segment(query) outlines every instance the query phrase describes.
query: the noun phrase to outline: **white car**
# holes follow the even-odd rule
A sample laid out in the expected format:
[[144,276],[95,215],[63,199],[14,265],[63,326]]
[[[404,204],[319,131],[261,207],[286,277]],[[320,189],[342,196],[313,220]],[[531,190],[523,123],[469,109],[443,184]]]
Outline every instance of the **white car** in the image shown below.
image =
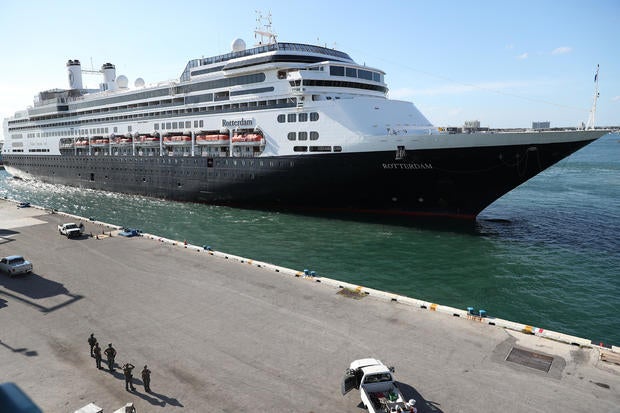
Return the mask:
[[28,273],[32,272],[33,267],[32,263],[28,261],[21,256],[14,255],[12,256],[8,256],[0,259],[0,271],[6,272],[11,277],[18,274]]

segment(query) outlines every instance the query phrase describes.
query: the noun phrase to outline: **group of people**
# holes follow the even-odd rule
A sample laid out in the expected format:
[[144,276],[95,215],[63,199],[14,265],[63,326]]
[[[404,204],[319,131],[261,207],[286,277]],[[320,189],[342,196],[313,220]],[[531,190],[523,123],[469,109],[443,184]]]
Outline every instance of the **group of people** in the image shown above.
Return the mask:
[[[102,351],[97,340],[94,335],[92,332],[88,339],[88,343],[90,347],[90,355],[95,358],[97,368],[102,369],[101,365],[102,357]],[[125,387],[128,392],[130,390],[135,391],[136,390],[132,382],[134,365],[130,363],[125,363],[122,368],[125,379]],[[107,359],[108,368],[110,372],[115,371],[115,358],[117,353],[111,343],[109,343],[107,348],[103,352]],[[146,392],[150,392],[150,377],[151,373],[146,364],[141,373],[141,375],[144,386]]]

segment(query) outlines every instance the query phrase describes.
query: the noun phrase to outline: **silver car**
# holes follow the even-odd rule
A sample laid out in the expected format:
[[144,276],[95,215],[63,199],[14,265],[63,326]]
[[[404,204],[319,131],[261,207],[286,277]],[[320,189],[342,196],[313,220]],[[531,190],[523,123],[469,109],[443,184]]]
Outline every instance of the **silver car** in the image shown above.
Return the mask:
[[0,271],[6,272],[11,277],[18,274],[29,273],[32,271],[33,267],[32,263],[23,258],[22,256],[12,255],[0,259]]

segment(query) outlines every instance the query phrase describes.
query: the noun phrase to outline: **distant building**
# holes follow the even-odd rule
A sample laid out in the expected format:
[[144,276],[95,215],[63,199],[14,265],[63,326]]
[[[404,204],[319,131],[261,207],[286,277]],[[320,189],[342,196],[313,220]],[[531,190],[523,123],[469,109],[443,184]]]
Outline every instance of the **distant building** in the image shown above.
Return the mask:
[[532,129],[536,130],[541,129],[549,129],[550,127],[550,122],[548,121],[540,121],[538,122],[532,122]]
[[462,130],[464,133],[483,132],[487,131],[490,129],[487,127],[481,127],[480,125],[480,121],[476,120],[472,120],[474,121],[465,121]]
[[474,121],[465,121],[464,124],[463,129],[465,129],[473,131],[480,129],[480,121],[476,120],[472,120]]

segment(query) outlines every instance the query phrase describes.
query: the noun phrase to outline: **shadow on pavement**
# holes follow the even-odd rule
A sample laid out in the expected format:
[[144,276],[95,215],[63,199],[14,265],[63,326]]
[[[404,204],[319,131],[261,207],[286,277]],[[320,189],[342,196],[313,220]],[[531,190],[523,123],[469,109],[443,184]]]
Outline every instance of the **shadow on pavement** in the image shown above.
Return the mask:
[[[129,392],[139,397],[153,405],[159,406],[163,407],[167,405],[181,407],[185,407],[176,398],[172,398],[152,391],[146,393],[143,389],[143,381],[133,376],[132,383],[137,389]],[[103,370],[121,381],[123,386],[125,385],[124,381],[125,379],[122,370],[119,370],[120,366],[118,363],[114,363],[117,369],[111,372],[107,369],[107,365],[104,359],[102,363]],[[142,389],[138,389],[139,385]]]
[[[0,276],[0,287],[7,288],[4,290],[0,290],[0,293],[23,302],[36,308],[43,312],[51,312],[63,307],[71,304],[83,298],[81,295],[72,294],[60,283],[42,277],[35,273],[24,274],[13,277]],[[41,299],[62,295],[67,296],[68,299],[59,304],[49,307],[43,305],[30,300]],[[16,294],[11,293],[5,290],[10,290]]]
[[13,235],[18,234],[18,232],[10,230],[4,229],[0,229],[0,244],[2,244],[12,242],[16,240],[13,238],[6,238],[9,236]]
[[40,299],[65,294],[69,295],[69,291],[65,288],[63,284],[41,277],[35,273],[14,276],[13,278],[5,277],[0,278],[0,284],[6,288],[15,292],[34,299]]
[[10,350],[15,353],[19,353],[25,356],[31,357],[35,356],[39,356],[37,352],[33,350],[29,350],[26,348],[14,348],[0,340],[0,346],[2,346]]
[[424,399],[422,395],[419,392],[409,385],[398,381],[398,386],[405,400],[415,399],[416,401],[415,407],[417,408],[418,413],[443,413],[443,411],[438,407],[439,403],[438,403]]
[[185,407],[175,398],[171,398],[162,394],[157,393],[150,390],[149,394],[154,396],[160,399],[162,403],[167,404],[172,406],[183,407]]

